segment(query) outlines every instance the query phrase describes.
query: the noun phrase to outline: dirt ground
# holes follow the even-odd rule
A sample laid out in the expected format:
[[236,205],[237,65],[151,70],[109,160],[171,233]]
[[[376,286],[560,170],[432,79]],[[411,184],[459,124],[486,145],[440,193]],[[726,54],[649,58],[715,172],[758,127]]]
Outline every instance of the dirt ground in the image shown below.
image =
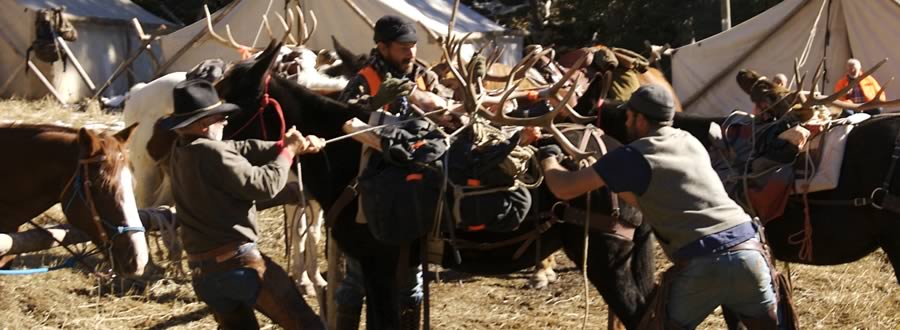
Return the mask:
[[[195,299],[187,275],[166,275],[161,268],[153,268],[140,280],[115,280],[110,283],[100,281],[82,266],[28,276],[0,276],[0,329],[215,329],[215,323],[203,304]],[[584,320],[585,306],[582,277],[573,262],[558,254],[559,281],[542,290],[534,290],[527,287],[529,273],[525,271],[499,277],[475,277],[451,271],[440,271],[441,282],[431,283],[432,328],[438,329],[581,329]],[[839,266],[821,267],[790,264],[794,286],[794,296],[803,329],[900,329],[900,288],[884,253],[880,250],[859,261]],[[52,102],[0,101],[0,122],[14,120],[35,123],[65,123],[77,126],[103,124],[120,127],[120,115],[102,113],[93,105],[84,112],[61,109]],[[261,215],[261,249],[284,266],[281,211],[269,210]],[[69,257],[63,249],[57,249],[20,256],[14,263],[14,268],[32,268],[56,264]],[[595,289],[588,290],[588,314],[586,329],[600,329],[606,326],[606,306]],[[701,325],[700,329],[723,329],[724,325],[718,310]],[[63,222],[58,205],[37,219],[42,223]],[[276,328],[266,317],[258,315],[263,328]],[[155,240],[151,238],[152,253],[159,252]],[[308,301],[316,308],[316,299],[308,296]],[[154,254],[153,259],[162,260]]]

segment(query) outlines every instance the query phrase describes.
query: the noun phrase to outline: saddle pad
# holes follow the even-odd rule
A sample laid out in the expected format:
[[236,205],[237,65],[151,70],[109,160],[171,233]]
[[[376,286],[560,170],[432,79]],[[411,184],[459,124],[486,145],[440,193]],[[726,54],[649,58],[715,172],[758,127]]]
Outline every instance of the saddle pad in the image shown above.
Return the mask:
[[809,141],[808,149],[800,154],[795,164],[796,173],[793,194],[801,194],[805,192],[814,192],[835,189],[838,185],[847,138],[855,125],[869,117],[865,114],[856,114],[839,124],[832,127]]

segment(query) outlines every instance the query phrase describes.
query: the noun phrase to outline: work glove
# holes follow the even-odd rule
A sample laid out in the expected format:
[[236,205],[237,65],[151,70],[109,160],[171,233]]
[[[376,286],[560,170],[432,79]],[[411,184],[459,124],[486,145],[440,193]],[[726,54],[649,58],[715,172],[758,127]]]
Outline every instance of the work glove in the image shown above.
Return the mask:
[[545,144],[547,145],[540,146],[538,150],[537,156],[540,161],[543,161],[548,158],[553,157],[559,160],[563,156],[563,152],[559,146],[555,144]]
[[405,78],[393,78],[390,73],[386,73],[384,81],[383,81],[377,94],[371,98],[370,103],[371,110],[378,109],[392,102],[398,97],[407,96],[411,93],[415,86],[412,82]]

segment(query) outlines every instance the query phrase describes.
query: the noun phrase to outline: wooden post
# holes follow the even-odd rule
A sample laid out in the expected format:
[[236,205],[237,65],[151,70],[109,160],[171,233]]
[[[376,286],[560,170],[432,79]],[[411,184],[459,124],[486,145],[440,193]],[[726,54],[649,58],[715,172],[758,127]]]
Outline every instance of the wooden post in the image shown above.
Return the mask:
[[53,226],[45,229],[47,230],[36,229],[15,233],[0,233],[0,256],[11,255],[44,250],[60,246],[58,241],[65,245],[80,243],[86,242],[90,240],[87,234],[68,225]]
[[89,76],[83,68],[81,64],[72,52],[67,43],[62,37],[58,36],[55,38],[60,45],[66,55],[71,61],[76,70],[79,74],[82,79],[92,92],[97,88]]
[[327,281],[328,285],[326,293],[327,304],[324,309],[327,321],[327,329],[336,329],[337,316],[336,293],[337,288],[344,278],[344,262],[342,253],[332,234],[332,228],[327,229],[326,255],[328,263],[327,274]]
[[39,69],[31,60],[27,60],[27,64],[28,66],[45,86],[51,94],[53,94],[61,104],[65,105],[67,104],[65,101],[52,84],[46,77]]

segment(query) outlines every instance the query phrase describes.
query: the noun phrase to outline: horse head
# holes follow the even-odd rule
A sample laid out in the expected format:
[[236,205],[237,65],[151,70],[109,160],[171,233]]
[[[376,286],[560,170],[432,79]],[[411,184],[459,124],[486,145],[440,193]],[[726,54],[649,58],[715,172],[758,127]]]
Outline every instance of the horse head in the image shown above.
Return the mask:
[[89,234],[95,244],[102,249],[117,273],[129,275],[141,275],[148,260],[148,250],[144,233],[144,228],[138,215],[133,190],[132,176],[127,159],[125,144],[137,125],[133,125],[113,135],[102,133],[98,134],[84,128],[78,131],[77,143],[79,148],[79,157],[76,171],[63,189],[60,201],[67,219],[75,226]]

